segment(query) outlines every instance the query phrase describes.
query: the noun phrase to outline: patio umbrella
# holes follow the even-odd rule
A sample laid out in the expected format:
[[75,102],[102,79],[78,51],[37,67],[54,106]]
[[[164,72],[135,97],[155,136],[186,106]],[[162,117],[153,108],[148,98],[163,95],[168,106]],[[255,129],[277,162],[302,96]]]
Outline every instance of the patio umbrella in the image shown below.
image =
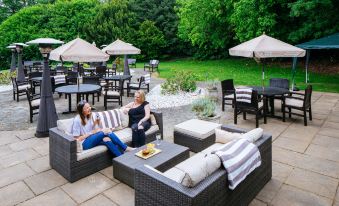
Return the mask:
[[54,102],[51,83],[50,70],[48,62],[48,58],[51,50],[52,50],[52,45],[57,44],[62,44],[63,42],[55,39],[49,38],[40,38],[27,42],[27,44],[39,44],[39,49],[44,58],[44,63],[41,87],[40,103],[39,108],[39,113],[37,126],[35,136],[38,137],[45,137],[49,136],[49,128],[56,127],[58,118]]
[[140,54],[141,52],[141,50],[133,46],[133,45],[120,40],[121,39],[117,39],[117,40],[105,47],[101,50],[110,55],[124,55],[124,75],[130,75],[129,67],[128,64],[127,55],[132,54]]
[[18,64],[17,77],[17,81],[20,82],[24,82],[25,80],[24,67],[23,69],[22,55],[23,47],[25,47],[29,46],[23,43],[14,43],[12,44],[16,46],[16,50],[18,54]]
[[10,68],[10,72],[14,72],[16,69],[16,59],[15,55],[16,51],[16,46],[14,45],[10,45],[5,48],[11,49],[12,53],[11,64]]
[[262,77],[263,85],[264,87],[265,71],[265,63],[264,58],[283,57],[301,57],[305,56],[305,50],[299,48],[263,34],[262,35],[251,40],[245,42],[241,44],[230,49],[229,50],[230,55],[235,56],[240,56],[254,58],[263,59],[262,70]]

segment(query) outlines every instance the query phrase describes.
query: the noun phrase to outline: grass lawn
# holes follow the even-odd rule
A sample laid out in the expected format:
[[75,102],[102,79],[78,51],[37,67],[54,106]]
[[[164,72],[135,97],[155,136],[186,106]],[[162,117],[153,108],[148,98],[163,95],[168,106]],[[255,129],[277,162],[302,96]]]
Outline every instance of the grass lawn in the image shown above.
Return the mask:
[[[203,60],[205,61],[188,60],[161,61],[159,65],[159,74],[161,78],[167,78],[173,76],[177,70],[188,70],[196,73],[199,77],[199,81],[211,80],[216,79],[220,80],[227,79],[234,79],[234,83],[237,85],[256,85],[260,86],[262,83],[261,79],[262,77],[262,65],[257,63],[252,59],[240,58],[234,59],[219,60]],[[310,84],[312,84],[314,90],[318,91],[335,92],[339,93],[339,74],[335,75],[327,75],[323,74],[309,73]],[[266,65],[265,70],[265,85],[269,86],[269,78],[283,78],[292,79],[292,60],[291,65],[287,67],[283,67],[275,65]],[[305,88],[305,70],[299,66],[297,69],[296,78],[296,84],[298,88],[303,89]],[[137,68],[143,68],[143,64],[137,64]]]

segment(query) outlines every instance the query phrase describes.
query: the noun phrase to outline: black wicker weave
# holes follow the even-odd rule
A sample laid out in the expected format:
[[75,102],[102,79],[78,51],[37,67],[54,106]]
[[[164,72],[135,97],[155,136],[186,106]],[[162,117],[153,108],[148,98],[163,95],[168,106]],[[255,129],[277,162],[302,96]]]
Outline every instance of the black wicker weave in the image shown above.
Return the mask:
[[133,188],[134,186],[134,172],[136,167],[141,166],[145,164],[149,165],[161,171],[165,171],[171,168],[189,157],[189,149],[186,147],[178,145],[163,141],[162,140],[160,145],[155,147],[163,151],[158,154],[145,160],[139,157],[135,156],[135,153],[145,148],[146,147],[141,147],[130,153],[127,153],[119,157],[113,159],[113,176],[117,179]]
[[[108,151],[79,161],[77,161],[76,141],[73,136],[68,135],[61,131],[55,127],[56,128],[51,128],[49,133],[50,137],[49,144],[49,148],[50,166],[54,169],[66,179],[70,182],[74,182],[82,178],[92,174],[112,165],[112,160],[113,156]],[[163,138],[163,124],[162,113],[152,111],[159,127],[159,131],[154,132],[146,136],[146,143],[156,140],[156,133],[160,133]],[[126,142],[126,144],[130,144],[132,142]]]
[[185,146],[190,148],[191,151],[195,152],[199,152],[210,146],[215,143],[215,133],[203,139],[197,138],[197,137],[182,133],[178,131],[174,131],[174,143],[177,144]]
[[[228,189],[228,184],[226,170],[222,167],[194,187],[190,188],[184,186],[166,177],[143,166],[136,168],[135,173],[135,205],[140,206],[152,205],[165,206],[179,205],[182,206],[205,206],[209,205],[213,206],[222,205],[248,205],[271,178],[272,174],[272,136],[265,134],[255,143],[258,147],[261,154],[262,162],[261,166],[256,169],[241,183],[233,190]],[[233,132],[244,132],[244,130],[228,126],[223,126],[222,129]]]

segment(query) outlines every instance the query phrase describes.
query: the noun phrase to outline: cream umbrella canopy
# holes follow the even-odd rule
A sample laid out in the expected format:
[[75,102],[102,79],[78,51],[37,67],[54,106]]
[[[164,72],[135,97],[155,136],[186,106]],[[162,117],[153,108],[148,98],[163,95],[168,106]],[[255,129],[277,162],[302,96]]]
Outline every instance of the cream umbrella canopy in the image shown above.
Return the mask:
[[79,63],[80,62],[101,62],[106,61],[109,59],[109,55],[106,54],[96,47],[88,42],[79,38],[77,38],[51,51],[49,59],[51,60],[60,61],[67,61]]
[[[263,34],[260,36],[229,49],[229,54],[233,56],[238,56],[254,58],[263,59],[267,58],[280,57],[301,57],[305,56],[306,51],[299,48]],[[262,71],[262,80],[264,85],[265,73],[265,69],[264,62],[263,60]]]
[[124,55],[124,75],[130,75],[130,73],[128,65],[127,55],[132,54],[140,54],[141,52],[141,50],[135,47],[131,44],[125,42],[119,39],[117,39],[117,40],[107,46],[102,49],[102,51],[110,55]]

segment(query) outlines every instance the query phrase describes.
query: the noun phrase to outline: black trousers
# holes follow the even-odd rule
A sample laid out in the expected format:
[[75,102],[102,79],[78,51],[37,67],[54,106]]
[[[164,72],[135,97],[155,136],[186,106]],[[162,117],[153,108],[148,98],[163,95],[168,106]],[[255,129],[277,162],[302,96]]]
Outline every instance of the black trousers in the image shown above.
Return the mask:
[[138,129],[138,124],[136,123],[131,125],[132,133],[132,147],[139,147],[145,145],[145,141],[146,137],[145,132],[146,131],[151,127],[151,125],[149,121],[146,121],[141,124],[144,128],[142,129]]

